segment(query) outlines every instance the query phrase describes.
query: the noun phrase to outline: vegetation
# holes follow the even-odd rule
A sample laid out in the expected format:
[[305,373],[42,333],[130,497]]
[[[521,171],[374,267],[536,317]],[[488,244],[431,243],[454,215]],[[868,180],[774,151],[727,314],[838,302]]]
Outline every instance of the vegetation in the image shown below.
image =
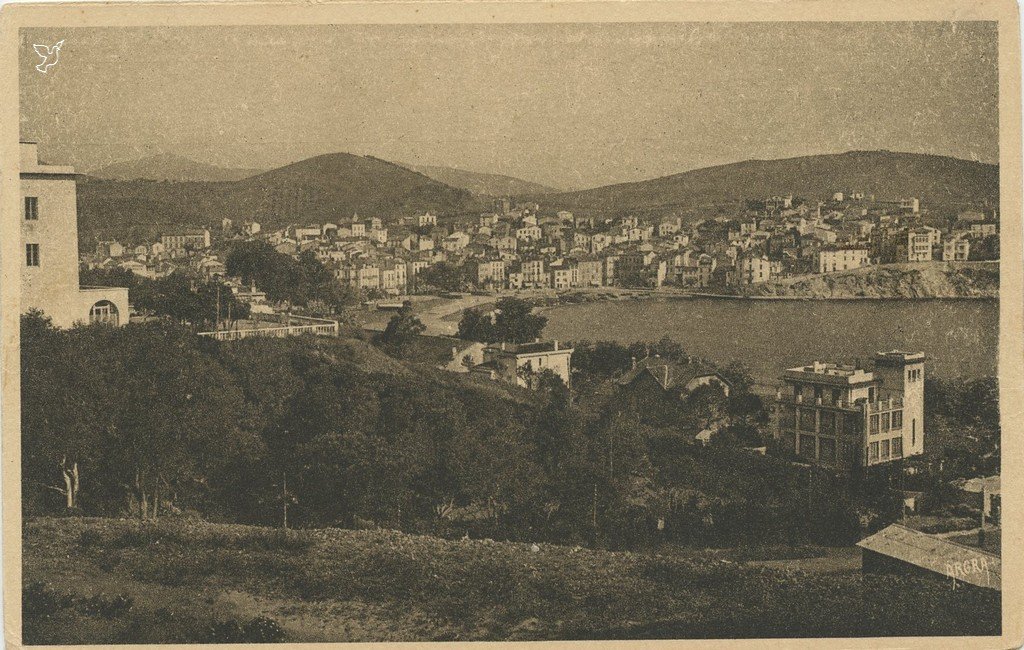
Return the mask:
[[415,341],[417,337],[425,331],[426,327],[413,313],[411,305],[407,304],[401,308],[397,314],[390,319],[380,338],[382,344],[400,355],[404,349]]
[[442,291],[465,291],[469,286],[469,281],[463,268],[448,262],[440,262],[423,269],[418,273],[417,278],[420,284],[425,287],[430,287]]
[[638,214],[646,212],[677,213],[681,209],[696,209],[711,205],[722,206],[736,201],[735,197],[766,197],[790,192],[797,196],[828,198],[840,187],[855,187],[879,196],[926,196],[933,213],[954,214],[958,208],[987,201],[998,201],[999,166],[939,156],[881,151],[855,151],[841,154],[816,155],[779,160],[754,160],[706,168],[649,180],[544,196],[543,203],[554,209],[566,209],[581,213]]
[[251,241],[237,244],[231,249],[226,261],[228,275],[241,277],[246,284],[253,283],[266,293],[268,300],[277,303],[284,302],[294,306],[309,307],[315,314],[334,315],[357,301],[357,296],[349,289],[341,285],[310,250],[299,254],[298,258],[278,252],[266,242]]
[[478,309],[470,308],[464,311],[459,324],[458,336],[463,339],[484,342],[503,342],[522,343],[531,342],[540,336],[547,323],[547,317],[532,313],[532,305],[527,301],[512,297],[506,297],[497,301],[494,308],[495,314],[494,318]]
[[25,640],[30,643],[118,643],[311,641],[524,640],[591,638],[701,638],[914,635],[983,635],[999,633],[999,593],[958,588],[926,578],[863,575],[849,568],[821,574],[807,573],[791,565],[776,570],[747,562],[743,554],[701,552],[648,554],[618,553],[544,544],[521,544],[474,540],[449,541],[382,530],[352,531],[332,529],[285,531],[167,519],[157,523],[73,518],[27,520],[24,534]]
[[355,213],[376,215],[389,219],[427,211],[437,214],[450,214],[483,209],[487,204],[467,191],[451,187],[389,162],[367,156],[337,153],[313,157],[245,179],[229,182],[161,182],[141,180],[122,181],[89,179],[77,185],[81,242],[94,242],[96,237],[135,241],[151,241],[157,233],[168,228],[208,226],[210,214],[231,218],[237,223],[247,220],[258,220],[265,229],[279,228],[300,220],[317,223],[334,222],[349,218]]
[[239,300],[227,285],[216,279],[207,279],[180,271],[159,279],[150,279],[139,276],[126,269],[116,268],[112,269],[83,269],[80,273],[80,282],[85,285],[124,287],[129,289],[129,300],[137,311],[170,318],[180,324],[187,324],[203,329],[210,329],[218,322],[226,322],[247,318],[250,312],[249,305]]

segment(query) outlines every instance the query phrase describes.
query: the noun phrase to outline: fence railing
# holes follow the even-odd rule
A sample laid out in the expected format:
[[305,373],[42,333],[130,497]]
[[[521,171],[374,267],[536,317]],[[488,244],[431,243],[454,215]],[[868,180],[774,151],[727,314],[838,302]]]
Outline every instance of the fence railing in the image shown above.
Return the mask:
[[339,330],[339,322],[317,319],[301,318],[306,321],[313,320],[320,322],[300,325],[288,325],[277,327],[254,328],[230,330],[219,330],[199,333],[199,336],[209,337],[219,341],[232,341],[255,337],[264,337],[281,338],[306,334],[322,336],[338,336]]

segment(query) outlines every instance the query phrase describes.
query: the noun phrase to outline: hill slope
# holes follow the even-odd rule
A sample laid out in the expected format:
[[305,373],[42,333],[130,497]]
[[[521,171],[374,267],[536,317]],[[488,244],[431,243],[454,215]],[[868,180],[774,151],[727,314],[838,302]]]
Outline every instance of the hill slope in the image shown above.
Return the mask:
[[448,185],[470,191],[476,194],[495,196],[506,196],[548,194],[557,193],[562,191],[551,187],[510,176],[470,171],[450,167],[438,166],[411,165],[399,163],[406,168]]
[[78,184],[80,241],[88,249],[96,236],[113,236],[130,239],[152,235],[162,230],[187,225],[218,225],[222,216],[237,220],[254,219],[271,228],[293,223],[337,221],[357,213],[365,217],[376,216],[389,220],[403,215],[428,210],[442,214],[458,213],[485,204],[468,191],[451,187],[394,164],[374,158],[339,153],[318,156],[234,182],[187,182],[121,181],[86,179]]
[[545,205],[602,212],[635,211],[688,208],[791,193],[809,199],[825,199],[837,191],[859,190],[882,199],[916,196],[929,206],[958,205],[998,199],[999,166],[967,161],[949,157],[881,151],[856,151],[840,154],[820,155],[768,161],[754,160],[707,168],[640,182],[613,185],[544,197],[540,199]]
[[597,638],[698,638],[990,634],[999,628],[999,594],[952,591],[946,584],[918,577],[877,576],[867,580],[856,569],[814,574],[801,571],[799,561],[776,568],[762,568],[731,555],[709,551],[659,555],[474,540],[452,541],[382,530],[360,531],[333,529],[291,531],[170,519],[148,524],[125,519],[26,519],[24,534],[25,640],[33,644],[103,643],[302,642],[526,640]]
[[231,169],[199,162],[173,154],[158,154],[137,160],[114,163],[89,172],[92,177],[109,180],[145,180],[183,182],[193,181],[210,182],[236,181],[260,173],[259,169]]

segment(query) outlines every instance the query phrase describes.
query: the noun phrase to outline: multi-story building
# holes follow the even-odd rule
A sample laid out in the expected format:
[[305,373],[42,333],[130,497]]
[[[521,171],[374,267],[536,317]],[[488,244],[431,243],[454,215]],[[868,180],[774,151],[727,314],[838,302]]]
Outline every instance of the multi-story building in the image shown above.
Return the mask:
[[923,230],[909,229],[906,234],[906,242],[900,245],[900,257],[910,262],[918,262],[931,261],[933,246],[931,233]]
[[551,278],[550,286],[556,289],[567,289],[579,285],[578,265],[564,261],[560,263],[554,264],[550,267]]
[[437,225],[437,216],[431,214],[428,212],[424,214],[416,217],[415,216],[416,222],[415,222],[418,227],[435,226]]
[[527,388],[535,388],[537,375],[545,370],[549,370],[562,380],[566,386],[570,385],[572,348],[562,346],[556,341],[519,344],[501,343],[484,348],[484,363],[474,367],[471,371],[488,374],[491,378]]
[[104,287],[81,287],[79,281],[76,188],[76,173],[72,167],[41,164],[38,159],[37,144],[23,141],[20,145],[20,187],[23,209],[21,217],[21,240],[25,254],[21,275],[20,311],[24,312],[34,309],[42,311],[57,327],[70,327],[75,324],[100,322],[121,325],[127,323],[129,316],[128,290],[124,288]]
[[182,251],[187,249],[198,250],[204,250],[210,248],[211,244],[211,235],[209,229],[190,229],[180,233],[165,234],[161,235],[161,243],[167,252]]
[[521,261],[521,270],[523,277],[523,286],[526,288],[545,288],[549,286],[549,276],[546,271],[546,267],[544,259],[526,259]]
[[970,232],[972,236],[984,237],[998,234],[998,224],[994,223],[972,223],[970,226]]
[[737,265],[737,280],[740,285],[748,285],[757,284],[769,281],[772,275],[772,268],[771,262],[767,256],[761,255],[745,255],[740,256]]
[[819,249],[816,254],[816,265],[818,273],[826,273],[850,270],[866,266],[870,263],[870,252],[867,247],[852,246],[848,247],[827,247]]
[[578,275],[578,285],[586,287],[598,287],[603,286],[604,282],[603,272],[604,264],[602,260],[597,258],[582,259],[577,263]]
[[339,282],[354,289],[379,289],[381,285],[381,276],[380,267],[374,264],[368,263],[355,263],[342,266],[336,270],[335,275]]
[[516,229],[515,234],[517,239],[525,241],[538,241],[543,235],[543,230],[535,224],[524,223],[522,227]]
[[778,391],[775,408],[775,437],[783,447],[806,461],[844,470],[867,467],[922,454],[924,450],[924,354],[894,351],[875,354],[873,371],[854,365],[814,362],[810,365],[787,369],[782,376],[783,387]]
[[969,260],[970,250],[970,241],[965,237],[957,237],[949,239],[943,243],[943,261],[965,261]]
[[505,286],[506,276],[506,261],[499,259],[469,260],[465,266],[470,280],[479,287],[494,288]]

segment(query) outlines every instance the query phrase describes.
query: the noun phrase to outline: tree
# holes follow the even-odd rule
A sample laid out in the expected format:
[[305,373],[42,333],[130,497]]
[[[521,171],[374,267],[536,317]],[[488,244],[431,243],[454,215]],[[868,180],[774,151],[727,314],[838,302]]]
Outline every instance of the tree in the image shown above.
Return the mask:
[[425,331],[426,327],[413,313],[411,306],[404,304],[397,314],[390,319],[380,339],[382,344],[400,349]]
[[494,326],[490,316],[479,309],[473,308],[467,308],[460,319],[457,336],[462,339],[488,343],[494,341]]
[[420,282],[442,291],[463,291],[468,285],[467,278],[462,268],[446,262],[441,262],[420,271],[417,276]]
[[512,297],[506,297],[499,300],[496,304],[496,315],[494,320],[493,335],[496,340],[518,343],[524,343],[532,341],[539,337],[547,323],[547,318],[541,315],[533,314],[531,305],[526,301]]

